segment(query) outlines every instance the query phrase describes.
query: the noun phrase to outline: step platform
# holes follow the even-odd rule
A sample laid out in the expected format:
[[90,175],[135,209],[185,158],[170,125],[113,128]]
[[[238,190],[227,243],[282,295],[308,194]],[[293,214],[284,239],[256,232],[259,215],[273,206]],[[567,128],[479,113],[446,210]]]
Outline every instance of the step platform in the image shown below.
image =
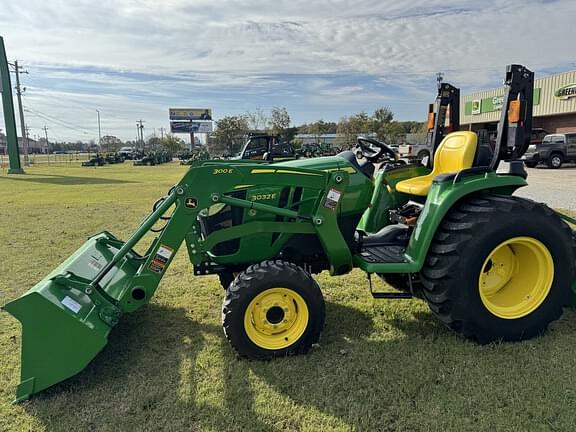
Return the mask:
[[355,255],[368,263],[406,263],[407,261],[405,255],[406,247],[398,245],[370,245],[368,246],[363,246],[360,251],[360,252]]

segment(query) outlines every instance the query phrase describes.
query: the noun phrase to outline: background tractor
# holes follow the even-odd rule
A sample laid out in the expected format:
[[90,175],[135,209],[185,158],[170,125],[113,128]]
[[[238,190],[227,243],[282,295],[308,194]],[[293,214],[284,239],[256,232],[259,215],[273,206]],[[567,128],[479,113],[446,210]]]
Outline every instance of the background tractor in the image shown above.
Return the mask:
[[291,144],[286,141],[279,135],[274,135],[256,133],[248,135],[250,136],[242,148],[239,155],[232,159],[255,160],[278,161],[294,159],[296,156],[294,149]]
[[[94,236],[47,277],[3,308],[23,323],[21,382],[16,392],[19,401],[81,371],[106,344],[108,335],[123,314],[133,312],[149,302],[180,246],[184,243],[196,276],[219,275],[226,290],[222,311],[223,329],[227,339],[242,358],[262,359],[306,353],[319,338],[325,319],[324,299],[313,274],[326,270],[334,277],[358,268],[370,275],[382,275],[400,290],[392,293],[371,292],[375,298],[406,298],[415,295],[427,301],[433,314],[450,329],[478,342],[523,340],[541,334],[574,297],[575,279],[574,235],[562,216],[542,204],[514,196],[514,191],[527,184],[523,163],[518,160],[529,144],[532,110],[533,73],[521,65],[509,65],[506,72],[506,94],[495,145],[486,152],[479,151],[476,133],[456,131],[445,135],[434,149],[430,166],[400,163],[394,148],[370,138],[358,138],[358,152],[345,151],[335,156],[279,162],[240,160],[194,162],[179,183],[155,204],[152,212],[125,242],[105,231]],[[142,256],[133,249],[152,228],[157,234]]]

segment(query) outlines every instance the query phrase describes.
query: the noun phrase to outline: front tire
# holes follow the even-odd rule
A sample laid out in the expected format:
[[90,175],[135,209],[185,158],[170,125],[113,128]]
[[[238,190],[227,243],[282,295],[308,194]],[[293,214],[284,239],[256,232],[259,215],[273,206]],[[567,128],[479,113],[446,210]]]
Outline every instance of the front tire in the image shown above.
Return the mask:
[[321,291],[314,279],[301,268],[289,262],[277,260],[263,262],[249,267],[238,275],[230,285],[223,303],[222,318],[224,333],[231,344],[240,356],[252,359],[265,359],[306,353],[319,339],[325,320],[325,305]]
[[574,252],[571,230],[558,215],[547,207],[529,200],[511,196],[484,195],[464,201],[449,212],[437,231],[421,274],[424,288],[423,294],[434,314],[447,326],[469,338],[485,343],[498,340],[515,341],[532,338],[544,332],[549,323],[560,317],[563,308],[570,300],[572,282],[575,276]]
[[227,290],[231,283],[234,281],[235,277],[235,273],[226,270],[218,274],[219,281],[221,285],[224,290]]
[[564,161],[563,155],[559,153],[555,153],[551,155],[550,156],[547,162],[548,167],[553,169],[557,169],[561,167]]

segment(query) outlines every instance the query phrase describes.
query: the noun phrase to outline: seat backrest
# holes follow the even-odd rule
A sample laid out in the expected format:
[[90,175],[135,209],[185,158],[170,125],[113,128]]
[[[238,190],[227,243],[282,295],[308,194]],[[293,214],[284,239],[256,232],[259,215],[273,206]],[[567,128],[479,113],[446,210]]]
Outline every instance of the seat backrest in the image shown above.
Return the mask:
[[467,131],[459,131],[448,134],[442,141],[438,147],[434,156],[433,176],[445,173],[457,172],[467,168],[472,167],[477,147],[477,137],[476,133]]

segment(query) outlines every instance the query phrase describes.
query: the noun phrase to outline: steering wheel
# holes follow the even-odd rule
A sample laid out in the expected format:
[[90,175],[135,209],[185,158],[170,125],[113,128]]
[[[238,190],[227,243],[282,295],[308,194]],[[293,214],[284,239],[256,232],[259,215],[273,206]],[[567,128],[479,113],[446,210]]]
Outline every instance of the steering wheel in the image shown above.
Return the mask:
[[361,136],[357,138],[359,151],[356,153],[361,155],[369,161],[373,163],[378,162],[382,156],[387,155],[394,160],[398,160],[398,155],[396,151],[390,146],[386,144],[375,139]]

